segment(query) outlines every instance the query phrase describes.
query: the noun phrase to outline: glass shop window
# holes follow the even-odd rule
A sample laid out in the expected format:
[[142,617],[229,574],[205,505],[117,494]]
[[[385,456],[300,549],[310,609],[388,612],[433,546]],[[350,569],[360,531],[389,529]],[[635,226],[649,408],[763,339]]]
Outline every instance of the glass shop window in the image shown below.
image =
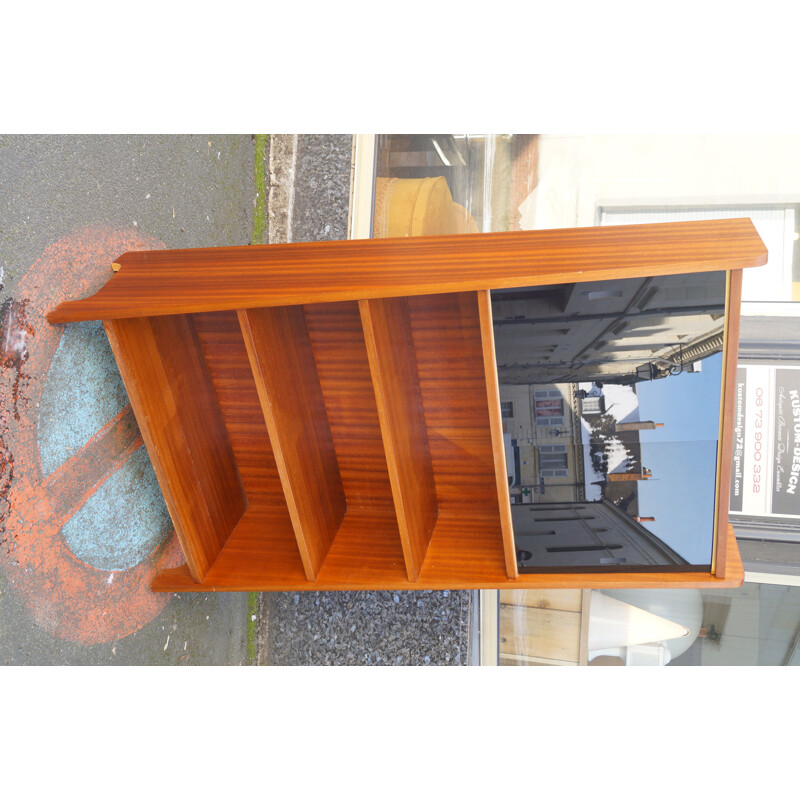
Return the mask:
[[[615,666],[800,666],[800,586],[749,582],[738,588],[706,590],[625,589],[621,590],[505,590],[500,593],[499,664],[505,666],[550,666],[554,665]],[[609,555],[600,560],[623,566],[626,558]]]
[[373,224],[373,237],[439,235],[458,233],[519,230],[522,214],[536,183],[536,136],[525,134],[417,134],[413,135],[378,135],[376,143],[376,173]]
[[557,425],[559,426],[564,424],[564,416],[563,399],[561,393],[556,390],[534,392],[534,408],[537,425],[553,426]]
[[543,445],[538,447],[540,470],[540,475],[544,477],[566,477],[568,473],[567,449],[565,445]]

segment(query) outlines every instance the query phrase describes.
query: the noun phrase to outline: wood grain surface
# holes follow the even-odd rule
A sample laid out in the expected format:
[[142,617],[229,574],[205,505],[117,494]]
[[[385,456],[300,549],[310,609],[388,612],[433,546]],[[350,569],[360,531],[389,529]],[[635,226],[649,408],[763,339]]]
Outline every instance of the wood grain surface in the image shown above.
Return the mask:
[[499,382],[495,346],[490,292],[486,290],[477,293],[480,322],[482,351],[486,385],[490,432],[493,450],[495,483],[498,495],[498,502],[507,573],[509,578],[517,578],[518,568],[508,484],[499,390]]
[[133,408],[192,575],[195,580],[203,579],[246,509],[247,500],[226,427],[192,319],[187,315],[105,322],[105,327]]
[[346,501],[303,308],[303,306],[239,310],[238,317],[287,504],[307,579],[314,580],[322,566],[346,512]]
[[403,238],[313,242],[188,250],[162,250],[124,253],[116,260],[122,267],[93,297],[61,304],[47,316],[50,323],[197,312],[490,289],[654,275],[741,268],[766,264],[766,249],[749,219],[725,220]]
[[[466,581],[476,586],[508,581],[499,516],[477,300],[474,293],[412,298],[407,306],[416,356],[420,395],[440,511],[417,582],[408,578],[358,303],[315,304],[304,308],[308,332],[348,510],[314,583],[306,579],[285,501],[281,502],[279,472],[273,459],[258,460],[259,450],[271,451],[253,377],[245,366],[246,353],[242,335],[236,333],[233,313],[203,314],[196,317],[211,375],[215,379],[225,424],[233,431],[232,440],[250,498],[250,508],[203,582],[195,583],[187,569],[167,570],[154,581],[153,589],[168,591],[185,590],[439,588],[456,588]],[[239,374],[236,392],[224,387],[232,372]]]
[[[197,315],[197,326],[251,505],[203,582],[196,582],[186,567],[165,571],[152,584],[159,591],[351,589],[564,588],[602,587],[739,586],[744,576],[731,526],[727,527],[726,579],[703,573],[596,573],[520,575],[516,580],[508,579],[486,396],[479,309],[475,293],[409,299],[409,318],[415,343],[420,391],[440,511],[423,567],[416,582],[409,579],[401,543],[359,311],[357,303],[321,304],[305,308],[307,324],[343,485],[349,509],[315,582],[307,580],[282,492],[254,382],[247,368],[247,355],[234,313]],[[224,387],[234,373],[239,376],[230,389]]]
[[[202,583],[195,582],[186,566],[164,571],[151,583],[155,591],[216,591],[390,590],[518,589],[663,588],[667,587],[711,589],[742,586],[744,576],[741,561],[730,551],[738,551],[731,526],[729,530],[729,568],[724,580],[704,572],[685,572],[522,574],[515,580],[505,577],[502,553],[492,549],[484,535],[487,520],[440,515],[426,562],[418,581],[410,581],[406,573],[399,541],[380,535],[392,512],[364,509],[352,517],[348,514],[317,580],[313,583],[306,580],[294,546],[296,563],[292,568],[291,553],[281,548],[293,540],[290,521],[284,520],[286,536],[281,536],[277,526],[282,523],[267,510],[250,508]],[[458,549],[462,537],[484,543],[482,548]]]
[[417,581],[430,541],[438,513],[438,504],[429,447],[407,299],[403,297],[360,301],[359,305],[395,508],[401,541],[409,579]]
[[719,442],[717,453],[717,467],[714,544],[712,551],[712,571],[720,578],[725,578],[729,567],[728,550],[729,540],[727,536],[731,475],[735,421],[736,371],[737,373],[741,307],[742,283],[742,270],[734,270],[729,273],[728,284],[728,292],[724,339],[724,353],[722,371],[722,390],[720,414],[721,421]]

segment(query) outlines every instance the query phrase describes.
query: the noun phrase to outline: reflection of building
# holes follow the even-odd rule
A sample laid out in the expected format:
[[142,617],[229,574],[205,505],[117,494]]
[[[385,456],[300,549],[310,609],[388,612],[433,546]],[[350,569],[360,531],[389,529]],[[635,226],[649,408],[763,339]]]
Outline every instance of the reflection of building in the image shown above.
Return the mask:
[[[605,497],[631,516],[638,514],[637,486],[637,473],[649,472],[641,463],[639,430],[663,427],[660,423],[638,420],[638,399],[633,387],[605,384],[593,397],[587,389],[571,384],[500,385],[502,423],[507,445],[506,456],[509,468],[511,503],[516,504],[593,501]],[[605,392],[611,393],[609,402]]]
[[539,571],[550,568],[574,568],[578,565],[604,567],[615,570],[624,569],[626,565],[648,566],[683,565],[689,563],[646,529],[643,525],[609,501],[582,503],[539,503],[528,506],[511,506],[520,571]]
[[543,501],[579,501],[584,499],[584,475],[579,416],[574,384],[551,384],[547,385],[500,385],[501,410],[504,431],[511,439],[514,458],[517,465],[516,480],[511,489],[512,503],[529,503]]
[[550,383],[586,381],[612,381],[629,383],[663,377],[673,372],[688,370],[692,363],[721,351],[724,319],[725,273],[693,274],[492,291],[492,304],[498,370],[501,384]]

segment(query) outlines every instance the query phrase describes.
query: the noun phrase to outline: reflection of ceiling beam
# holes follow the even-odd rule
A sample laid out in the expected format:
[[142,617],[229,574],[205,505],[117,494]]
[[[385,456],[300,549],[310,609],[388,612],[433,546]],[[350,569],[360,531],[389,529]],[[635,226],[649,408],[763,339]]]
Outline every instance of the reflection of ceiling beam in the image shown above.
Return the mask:
[[685,316],[710,315],[724,313],[724,304],[712,304],[692,307],[687,306],[647,309],[634,312],[610,312],[594,314],[577,314],[560,316],[529,318],[520,318],[504,319],[495,317],[492,325],[499,326],[529,324],[573,323],[588,320],[609,320],[620,321],[624,319],[648,316]]
[[[589,367],[620,366],[628,363],[643,366],[648,363],[655,365],[656,362],[676,368],[681,368],[689,364],[720,352],[723,347],[723,332],[717,331],[711,335],[685,347],[677,348],[666,354],[653,354],[647,359],[643,360],[641,356],[626,357],[610,359],[606,357],[590,359],[580,358],[582,354],[599,348],[588,345],[570,361],[543,361],[519,363],[508,363],[498,360],[498,369],[503,371],[514,370],[546,370],[548,378],[554,382],[560,382],[578,379],[573,373],[563,375],[557,378],[552,378],[552,371],[565,369],[574,371]],[[630,348],[627,352],[634,352],[636,348]]]
[[[647,363],[640,357],[630,357],[610,359],[606,358],[600,358],[581,360],[577,359],[567,362],[549,362],[503,363],[498,363],[498,368],[509,369],[539,369],[564,368],[579,369],[583,367],[604,366],[613,366],[625,364],[629,364],[633,365]],[[649,360],[667,361],[658,356],[653,356]]]
[[[701,359],[722,351],[723,343],[723,332],[717,334],[678,350],[673,351],[672,357],[679,356],[682,365]],[[665,357],[658,360],[668,360]]]

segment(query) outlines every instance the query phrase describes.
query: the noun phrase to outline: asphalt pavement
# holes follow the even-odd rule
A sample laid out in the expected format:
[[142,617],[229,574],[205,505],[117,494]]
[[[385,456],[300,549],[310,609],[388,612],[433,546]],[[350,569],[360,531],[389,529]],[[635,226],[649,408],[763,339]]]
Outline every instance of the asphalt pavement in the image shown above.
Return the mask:
[[[175,558],[172,527],[145,450],[141,446],[131,455],[108,452],[111,475],[100,485],[81,486],[79,470],[69,474],[83,448],[123,410],[128,401],[100,324],[72,325],[55,337],[41,314],[44,304],[92,292],[110,277],[110,253],[141,246],[176,248],[250,244],[253,230],[255,140],[250,136],[51,136],[0,137],[0,259],[3,309],[0,399],[2,450],[0,561],[0,663],[8,665],[223,665],[248,663],[248,598],[246,594],[152,595],[146,586],[157,556]],[[59,514],[41,506],[69,497],[71,502]]]

